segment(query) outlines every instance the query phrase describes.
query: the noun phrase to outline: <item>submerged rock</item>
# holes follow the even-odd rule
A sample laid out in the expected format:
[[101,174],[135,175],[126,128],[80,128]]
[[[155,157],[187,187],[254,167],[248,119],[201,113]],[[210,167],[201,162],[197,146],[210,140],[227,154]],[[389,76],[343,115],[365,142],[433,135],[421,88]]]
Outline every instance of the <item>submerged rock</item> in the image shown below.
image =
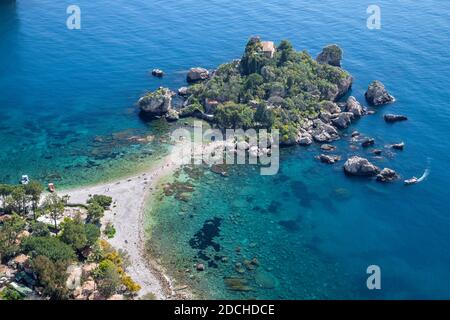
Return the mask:
[[389,168],[385,168],[376,176],[376,180],[380,182],[391,182],[399,178],[398,174],[393,170]]
[[405,121],[409,119],[406,116],[402,115],[389,114],[385,114],[384,116],[384,120],[387,122],[392,122]]
[[338,67],[341,67],[341,62],[343,54],[343,53],[342,49],[338,46],[334,44],[325,47],[319,55],[317,56],[316,61],[321,64],[327,64]]
[[363,141],[361,145],[363,146],[361,147],[367,148],[374,145],[375,144],[375,140],[373,138],[369,138],[367,139],[364,141]]
[[395,98],[387,92],[384,85],[380,82],[380,81],[376,80],[370,84],[366,93],[365,94],[366,99],[370,104],[375,105],[381,105],[394,102]]
[[366,159],[358,156],[353,156],[346,161],[344,165],[344,172],[349,175],[358,176],[374,176],[380,172],[380,169],[376,166],[374,165]]
[[250,291],[253,289],[248,285],[248,281],[244,278],[238,277],[231,276],[233,277],[228,277],[224,278],[224,281],[226,286],[229,290],[236,291],[240,291],[247,292],[245,291]]
[[196,82],[208,79],[209,77],[209,71],[206,69],[198,67],[194,68],[191,68],[187,76],[187,80],[189,83]]
[[316,157],[316,158],[322,162],[323,163],[330,164],[334,164],[336,162],[341,160],[341,157],[336,155],[330,155],[322,154]]
[[325,151],[332,151],[336,150],[336,147],[332,145],[328,144],[322,144],[320,148]]
[[382,154],[382,150],[380,149],[375,149],[371,152],[376,155],[377,155],[377,156]]
[[198,263],[196,266],[196,270],[199,271],[204,271],[205,269],[205,267],[203,263]]

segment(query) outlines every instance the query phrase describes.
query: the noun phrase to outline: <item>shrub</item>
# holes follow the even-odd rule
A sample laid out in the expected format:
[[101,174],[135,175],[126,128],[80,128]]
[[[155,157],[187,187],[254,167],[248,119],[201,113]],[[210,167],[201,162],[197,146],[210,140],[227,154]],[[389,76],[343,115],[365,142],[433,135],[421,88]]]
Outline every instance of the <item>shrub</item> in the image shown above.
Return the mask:
[[104,232],[105,235],[110,239],[114,237],[116,232],[116,231],[113,224],[109,222],[108,222],[105,227]]
[[59,261],[71,261],[75,259],[75,255],[74,251],[71,246],[54,237],[38,237],[32,236],[25,239],[22,243],[22,250],[27,253],[37,256],[41,255],[48,258],[54,262]]
[[39,282],[44,288],[43,293],[53,299],[61,300],[62,299],[66,299],[68,294],[68,290],[66,286],[66,282],[68,277],[67,269],[68,263],[64,261],[53,261],[45,256],[40,255],[32,260],[32,267],[33,271],[37,274]]
[[99,204],[96,202],[91,202],[88,206],[87,218],[88,222],[93,223],[99,223],[101,219],[104,215],[104,211],[105,211],[104,207]]
[[86,202],[89,204],[96,203],[105,209],[108,209],[112,203],[112,198],[109,196],[95,194]]
[[5,287],[0,293],[0,300],[23,300],[24,297],[19,292],[12,288],[8,287]]

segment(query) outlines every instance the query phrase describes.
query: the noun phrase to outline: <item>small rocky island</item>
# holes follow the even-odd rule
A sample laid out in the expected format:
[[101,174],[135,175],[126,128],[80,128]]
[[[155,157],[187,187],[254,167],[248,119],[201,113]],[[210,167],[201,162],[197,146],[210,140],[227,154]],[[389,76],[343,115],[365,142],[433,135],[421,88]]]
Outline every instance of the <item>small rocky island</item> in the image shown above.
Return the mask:
[[[142,97],[138,102],[141,112],[147,117],[164,117],[169,121],[175,121],[184,117],[196,117],[209,122],[220,129],[233,128],[278,129],[280,134],[280,146],[300,145],[307,146],[315,143],[326,144],[341,138],[341,130],[348,128],[352,123],[369,112],[354,96],[347,97],[353,82],[352,76],[340,66],[344,51],[336,45],[329,45],[314,59],[305,51],[296,51],[289,41],[283,40],[277,47],[272,41],[263,41],[258,37],[252,37],[248,42],[241,58],[221,65],[216,70],[210,71],[201,67],[192,68],[187,75],[189,86],[180,88],[177,93],[167,88],[161,88]],[[374,106],[395,102],[395,98],[389,94],[381,82],[373,81],[369,86],[365,96],[368,103]],[[358,159],[348,159],[344,169],[347,174],[361,176],[374,176],[381,173],[379,169],[364,162]],[[333,164],[341,159],[337,155],[322,155],[317,158],[326,164]],[[178,96],[182,101],[181,107],[173,107],[172,102],[173,97]],[[405,119],[387,114],[386,121],[399,121]],[[368,139],[365,147],[372,146],[375,141]],[[379,181],[391,181],[380,177]]]

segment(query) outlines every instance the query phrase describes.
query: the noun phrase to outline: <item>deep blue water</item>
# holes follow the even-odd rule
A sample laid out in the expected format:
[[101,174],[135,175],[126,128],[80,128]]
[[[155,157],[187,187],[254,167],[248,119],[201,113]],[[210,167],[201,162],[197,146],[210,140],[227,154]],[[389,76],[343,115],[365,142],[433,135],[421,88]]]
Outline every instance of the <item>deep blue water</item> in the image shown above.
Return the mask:
[[[72,1],[18,0],[15,6],[1,6],[0,18],[0,181],[15,182],[24,172],[44,181],[57,180],[64,185],[90,183],[110,177],[118,172],[125,174],[148,159],[148,154],[157,152],[159,144],[135,145],[127,139],[134,135],[158,134],[166,129],[155,123],[148,124],[139,119],[134,105],[140,94],[162,85],[176,88],[184,84],[186,70],[197,65],[212,68],[223,62],[239,57],[249,36],[257,34],[266,40],[290,39],[297,49],[307,49],[314,57],[325,44],[337,43],[345,50],[343,66],[356,78],[352,93],[361,101],[370,80],[380,79],[398,100],[395,104],[379,108],[377,114],[363,118],[351,128],[375,138],[378,146],[405,140],[406,150],[373,162],[396,169],[403,177],[419,176],[429,166],[430,176],[420,184],[406,188],[400,183],[381,185],[371,181],[346,178],[339,165],[331,167],[319,164],[312,157],[318,152],[314,148],[286,150],[283,154],[281,173],[274,177],[260,177],[253,168],[239,168],[226,179],[214,176],[199,184],[191,202],[184,210],[195,214],[193,219],[187,219],[172,209],[180,204],[168,198],[160,209],[172,214],[155,218],[159,223],[154,234],[161,238],[161,247],[178,252],[177,259],[194,259],[188,242],[208,218],[221,217],[222,247],[231,260],[194,277],[195,284],[215,297],[343,298],[351,295],[360,298],[450,298],[450,214],[447,203],[448,194],[450,149],[447,141],[450,125],[448,81],[450,77],[450,3],[442,1],[376,1],[382,11],[382,30],[366,29],[366,9],[371,1],[213,1],[207,0],[172,1],[78,0],[82,13],[82,30],[68,30],[65,25],[67,7]],[[245,254],[258,256],[261,266],[277,286],[243,294],[223,290],[223,275],[229,275],[241,256],[232,253],[237,245],[242,246]],[[370,292],[365,288],[366,266],[378,264],[382,271],[382,291]],[[386,125],[381,117],[388,112],[407,114],[408,122]],[[349,149],[347,139],[336,143],[342,155],[366,153]],[[162,79],[152,78],[147,72],[155,67],[163,69],[168,75]],[[257,199],[262,195],[259,206],[251,201],[229,207],[232,199],[246,198]],[[230,211],[239,213],[237,227],[230,223]],[[336,196],[335,189],[345,189],[349,196],[344,199]],[[257,246],[245,247],[254,241]],[[165,237],[177,239],[170,243]]]

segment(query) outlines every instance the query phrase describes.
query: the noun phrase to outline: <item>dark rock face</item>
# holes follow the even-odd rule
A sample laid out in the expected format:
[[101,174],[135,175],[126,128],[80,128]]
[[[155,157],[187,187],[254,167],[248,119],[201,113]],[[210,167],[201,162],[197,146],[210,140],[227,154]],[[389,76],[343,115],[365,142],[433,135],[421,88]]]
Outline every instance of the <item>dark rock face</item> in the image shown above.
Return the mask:
[[336,96],[334,97],[334,101],[335,101],[344,96],[349,92],[352,86],[353,81],[353,77],[349,75],[347,75],[347,76],[339,81],[338,88],[338,92]]
[[361,157],[355,156],[353,156],[346,161],[344,165],[344,172],[349,175],[356,176],[374,176],[380,172],[380,169],[376,166],[371,163],[366,159]]
[[336,162],[341,160],[341,157],[336,155],[330,155],[322,154],[316,157],[316,158],[322,162],[323,163],[330,164],[334,164]]
[[164,76],[164,72],[160,69],[153,69],[152,71],[152,75],[156,77],[162,77]]
[[391,122],[405,121],[409,119],[406,116],[402,115],[389,114],[385,114],[384,116],[384,120],[387,122]]
[[150,93],[139,99],[138,104],[141,111],[142,112],[149,116],[160,116],[164,115],[172,108],[171,104],[174,93],[170,90],[166,88],[161,87],[154,92]]
[[336,147],[332,145],[328,144],[323,144],[322,146],[321,144],[321,149],[325,151],[332,151],[336,150]]
[[187,76],[187,82],[191,83],[200,81],[205,80],[209,78],[209,71],[206,69],[198,67],[194,68],[191,68]]
[[329,45],[323,49],[321,53],[317,56],[316,61],[321,64],[327,64],[338,67],[341,67],[341,62],[343,54],[343,53],[342,49],[338,46],[334,44],[330,45]]
[[351,119],[352,120],[354,116],[353,113],[349,112],[342,112],[335,118],[331,119],[332,124],[336,126],[336,127],[340,129],[344,129],[348,127],[351,123]]
[[403,150],[405,145],[405,143],[403,142],[395,144],[392,145],[393,150],[394,149],[399,150]]
[[379,149],[375,149],[371,152],[373,152],[373,154],[377,155],[381,155],[382,154],[382,150]]
[[364,141],[363,141],[361,145],[362,145],[362,147],[366,148],[374,145],[375,144],[375,140],[373,138],[369,138],[367,139]]
[[395,98],[387,92],[384,85],[379,81],[375,80],[370,84],[366,93],[365,94],[366,99],[370,104],[375,105],[381,105],[394,102]]
[[385,168],[376,176],[376,180],[380,182],[391,182],[399,178],[398,174],[393,170],[389,168]]

